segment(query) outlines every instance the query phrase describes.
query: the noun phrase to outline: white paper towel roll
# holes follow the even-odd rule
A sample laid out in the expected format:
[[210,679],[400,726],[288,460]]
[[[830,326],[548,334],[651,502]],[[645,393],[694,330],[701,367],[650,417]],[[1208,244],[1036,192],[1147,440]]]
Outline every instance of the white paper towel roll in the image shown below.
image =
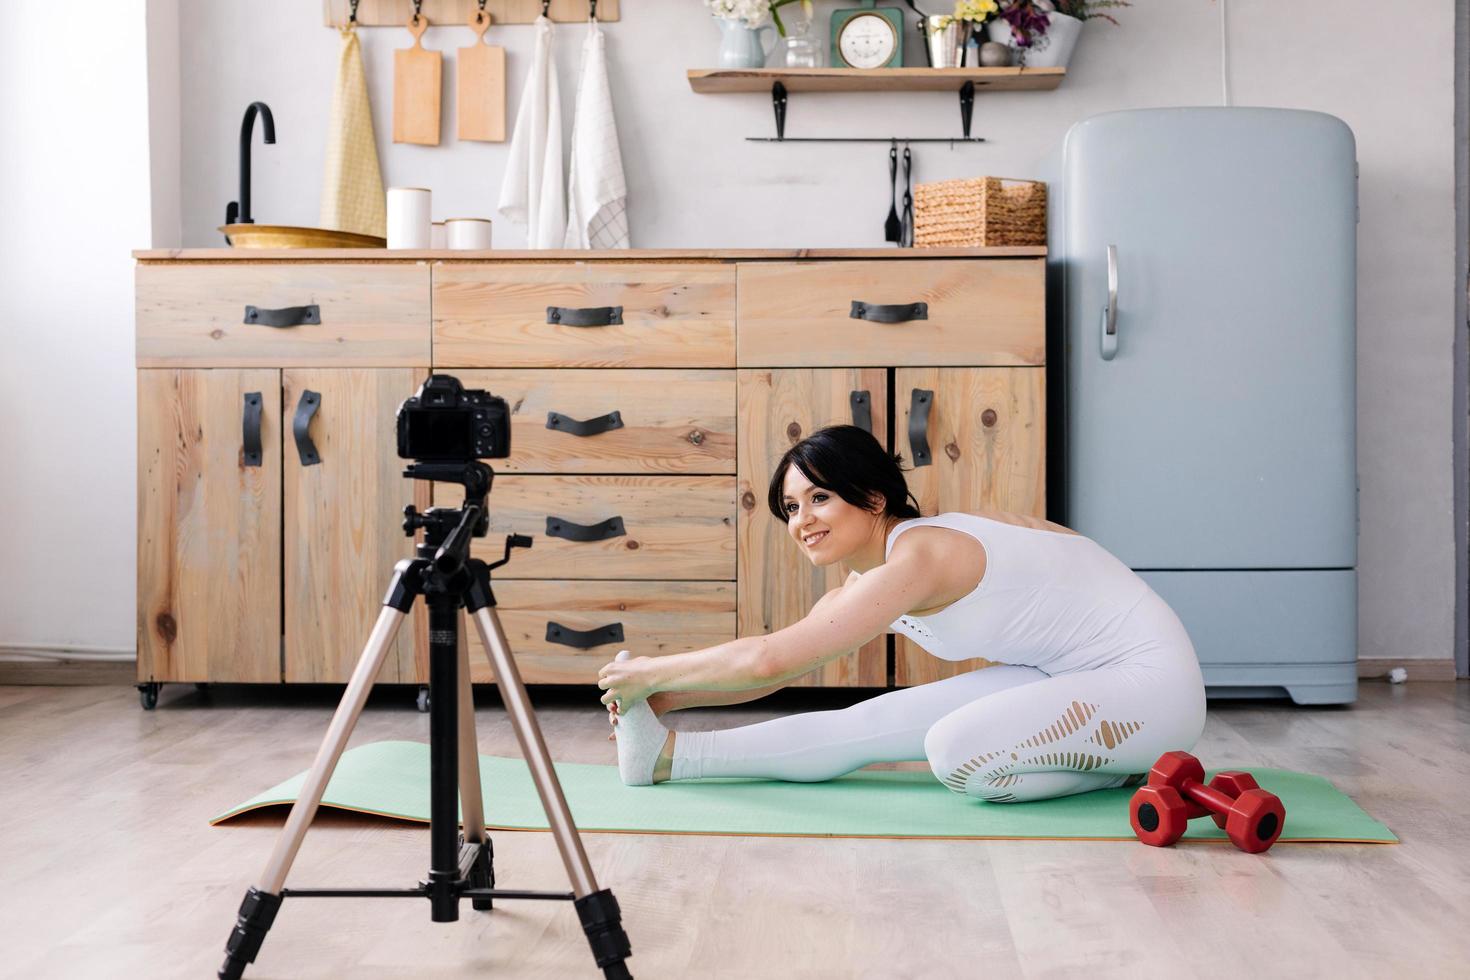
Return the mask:
[[392,249],[427,249],[431,247],[431,195],[429,189],[419,188],[392,187],[387,190],[387,248]]

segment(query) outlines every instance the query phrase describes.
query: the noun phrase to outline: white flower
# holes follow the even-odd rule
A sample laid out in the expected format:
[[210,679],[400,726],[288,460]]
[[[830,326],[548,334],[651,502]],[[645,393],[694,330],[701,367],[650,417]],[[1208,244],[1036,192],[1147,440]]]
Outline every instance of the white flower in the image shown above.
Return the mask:
[[767,22],[769,18],[769,0],[704,0],[716,18],[742,21],[747,27],[756,28]]

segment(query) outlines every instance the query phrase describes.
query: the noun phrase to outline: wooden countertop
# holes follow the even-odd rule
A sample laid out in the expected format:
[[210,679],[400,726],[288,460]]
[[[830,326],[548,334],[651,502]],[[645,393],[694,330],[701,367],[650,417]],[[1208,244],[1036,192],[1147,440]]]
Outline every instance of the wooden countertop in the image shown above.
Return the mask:
[[296,249],[204,248],[134,250],[133,257],[142,262],[194,262],[223,261],[241,263],[269,261],[332,262],[420,262],[599,261],[643,262],[856,259],[908,260],[954,258],[1045,257],[1048,250],[1042,246],[1008,246],[976,248],[895,248],[722,249],[537,250],[478,250]]

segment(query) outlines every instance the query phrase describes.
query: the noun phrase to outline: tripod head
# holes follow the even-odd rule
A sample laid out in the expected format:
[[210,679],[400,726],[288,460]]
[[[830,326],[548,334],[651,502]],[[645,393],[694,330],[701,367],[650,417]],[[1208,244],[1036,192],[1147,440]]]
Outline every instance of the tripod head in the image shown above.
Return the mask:
[[[417,547],[421,557],[432,559],[435,570],[444,574],[454,574],[468,561],[470,540],[487,536],[489,521],[486,501],[492,485],[494,474],[490,466],[478,460],[449,462],[413,462],[403,472],[404,476],[417,480],[459,483],[465,490],[464,504],[457,508],[433,507],[421,513],[412,504],[405,507],[403,529],[410,538],[421,527],[425,532],[425,541]],[[531,548],[532,538],[513,534],[507,536],[505,555],[500,561],[488,565],[489,570],[507,564],[513,547]]]

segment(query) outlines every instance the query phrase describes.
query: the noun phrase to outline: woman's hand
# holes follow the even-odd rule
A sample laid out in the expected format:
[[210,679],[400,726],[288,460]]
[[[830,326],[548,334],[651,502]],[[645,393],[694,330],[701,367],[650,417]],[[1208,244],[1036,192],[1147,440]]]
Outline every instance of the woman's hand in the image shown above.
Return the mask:
[[617,704],[619,709],[625,709],[631,705],[644,700],[657,691],[654,665],[656,658],[638,657],[624,660],[615,660],[604,665],[599,672],[598,686],[605,691],[600,701],[605,705]]

